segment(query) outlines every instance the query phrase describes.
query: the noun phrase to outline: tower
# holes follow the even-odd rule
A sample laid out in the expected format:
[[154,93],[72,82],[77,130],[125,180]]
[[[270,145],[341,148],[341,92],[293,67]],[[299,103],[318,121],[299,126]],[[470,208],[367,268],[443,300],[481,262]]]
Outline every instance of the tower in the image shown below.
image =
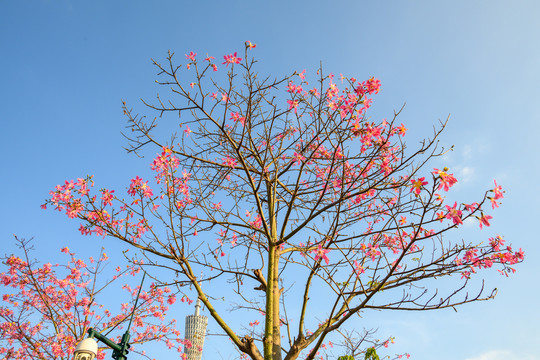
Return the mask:
[[200,299],[197,299],[195,310],[195,314],[186,316],[185,325],[185,332],[186,340],[190,341],[192,345],[191,347],[185,347],[185,352],[187,356],[187,360],[199,360],[201,359],[208,320],[207,316],[200,315]]

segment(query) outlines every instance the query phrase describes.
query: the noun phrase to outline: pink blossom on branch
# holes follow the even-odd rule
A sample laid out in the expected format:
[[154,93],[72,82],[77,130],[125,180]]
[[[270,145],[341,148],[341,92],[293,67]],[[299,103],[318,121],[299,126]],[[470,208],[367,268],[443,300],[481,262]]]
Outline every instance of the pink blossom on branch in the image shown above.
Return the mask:
[[329,259],[327,255],[325,254],[328,254],[330,250],[326,249],[323,248],[322,244],[319,244],[317,248],[311,251],[315,253],[314,261],[324,260],[327,265],[329,264]]
[[423,180],[425,180],[425,177],[423,177],[416,179],[417,180],[411,179],[410,181],[412,185],[411,192],[413,192],[413,190],[416,195],[420,195],[420,193],[423,187],[428,184],[428,182]]
[[496,201],[504,197],[502,189],[503,188],[499,185],[498,185],[496,181],[494,179],[495,187],[492,191],[494,193],[494,197],[488,197],[488,198],[491,202],[493,210],[494,209],[499,207],[499,203]]
[[237,160],[227,155],[225,158],[222,158],[223,162],[222,161],[223,165],[233,168],[237,165]]
[[502,186],[498,185],[496,181],[494,179],[495,187],[492,191],[493,191],[495,195],[494,199],[496,200],[500,199],[504,197],[503,195],[504,191],[502,191]]
[[186,57],[186,59],[193,61],[195,61],[195,56],[198,54],[191,51],[190,53],[185,55]]
[[240,63],[242,59],[238,57],[237,56],[237,52],[236,52],[233,54],[225,55],[224,58],[225,62],[224,60],[223,64],[226,64],[227,67],[230,64],[240,64]]
[[[2,271],[0,275],[0,286],[4,287],[8,295],[3,295],[0,306],[0,357],[16,360],[55,358],[71,358],[76,345],[86,336],[86,330],[91,327],[106,331],[122,325],[129,319],[138,289],[133,290],[127,285],[122,286],[126,291],[123,295],[128,302],[121,305],[119,311],[114,312],[100,304],[100,288],[115,286],[120,279],[127,281],[139,271],[132,265],[117,270],[112,280],[103,279],[106,259],[103,253],[97,262],[90,261],[91,266],[64,247],[61,252],[67,255],[66,260],[60,264],[42,264],[36,260],[29,260],[31,252],[27,241],[17,239],[22,249],[22,257],[15,255],[2,258]],[[181,350],[180,334],[175,328],[175,320],[163,322],[168,311],[168,305],[174,304],[174,294],[166,297],[170,290],[151,286],[149,290],[141,292],[141,297],[146,300],[139,303],[131,329],[132,338],[131,343],[137,353],[137,345],[148,341],[159,340],[168,342],[171,348]],[[104,359],[104,347],[99,347],[98,359]],[[148,336],[151,331],[155,336]],[[113,340],[118,343],[119,338]]]
[[451,219],[455,225],[459,225],[463,224],[462,217],[462,211],[456,208],[457,207],[457,203],[455,202],[452,208],[448,205],[446,205],[447,212],[446,217],[446,218]]
[[294,109],[294,112],[297,113],[297,109],[299,104],[299,101],[297,100],[287,100],[287,102],[289,105],[289,110]]
[[239,113],[237,112],[231,112],[231,119],[235,122],[237,121],[240,122],[244,127],[245,123],[245,117],[241,117]]
[[482,213],[479,219],[480,220],[479,225],[481,230],[485,224],[485,226],[490,226],[489,220],[493,218],[493,217],[489,215],[485,215]]
[[434,175],[438,178],[440,182],[438,188],[439,191],[442,187],[445,191],[449,191],[449,188],[453,186],[456,182],[457,184],[457,179],[452,175],[454,174],[447,174],[448,168],[445,167],[443,170],[434,169],[433,174]]

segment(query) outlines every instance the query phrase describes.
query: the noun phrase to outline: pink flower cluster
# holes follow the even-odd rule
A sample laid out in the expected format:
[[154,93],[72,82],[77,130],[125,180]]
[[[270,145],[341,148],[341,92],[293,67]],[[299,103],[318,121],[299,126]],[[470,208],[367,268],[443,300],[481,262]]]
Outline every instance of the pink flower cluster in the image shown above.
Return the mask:
[[224,58],[225,61],[222,63],[225,64],[227,66],[230,64],[240,64],[242,58],[237,57],[237,52],[236,52],[233,54],[225,55]]
[[149,198],[153,196],[153,194],[152,190],[148,185],[148,181],[144,182],[143,181],[139,176],[136,176],[136,178],[132,179],[131,182],[128,192],[129,195],[134,196],[138,194],[142,197],[145,198]]
[[173,155],[172,151],[173,150],[167,147],[163,147],[162,153],[155,158],[151,165],[152,170],[156,171],[158,173],[156,177],[157,183],[160,183],[161,180],[169,176],[177,169],[179,165],[179,161],[177,157]]
[[449,188],[453,186],[456,182],[457,184],[457,179],[452,175],[454,174],[447,174],[448,168],[445,167],[443,170],[435,169],[434,168],[433,175],[436,176],[439,181],[438,191],[439,190],[443,187],[444,191],[449,191]]
[[509,273],[513,273],[516,271],[511,266],[523,261],[524,257],[524,252],[520,247],[519,251],[515,251],[509,246],[503,247],[505,240],[500,236],[489,239],[489,247],[481,250],[474,248],[466,250],[464,255],[461,257],[456,257],[454,261],[457,266],[463,266],[462,277],[468,279],[472,273],[476,273],[477,269],[485,269],[493,267],[495,264],[499,264],[503,266],[502,270],[498,269],[499,273],[508,276]]
[[239,113],[237,112],[231,112],[231,118],[234,122],[238,121],[239,122],[244,126],[246,117],[241,117]]
[[[125,284],[124,288],[129,291],[126,297],[131,302],[122,305],[120,311],[115,314],[99,303],[98,289],[103,286],[96,282],[101,268],[105,265],[106,255],[102,254],[98,260],[90,258],[88,263],[78,258],[65,247],[61,251],[69,256],[68,261],[63,264],[41,264],[28,260],[28,252],[23,241],[24,258],[12,255],[4,259],[4,271],[0,273],[0,285],[6,288],[0,306],[0,357],[18,360],[50,358],[65,358],[70,357],[79,341],[86,337],[86,331],[90,326],[104,331],[114,328],[125,321],[132,310],[132,304],[138,289],[132,289]],[[179,333],[174,327],[174,321],[164,322],[170,305],[174,304],[175,296],[170,289],[152,286],[149,292],[143,291],[140,296],[145,302],[139,303],[131,330],[132,336],[132,345],[156,339],[168,342],[169,346],[181,350],[182,341]],[[129,266],[119,270],[111,282],[101,279],[105,287],[109,287],[123,277],[135,275],[138,271]],[[102,360],[105,354],[100,347],[98,358]]]

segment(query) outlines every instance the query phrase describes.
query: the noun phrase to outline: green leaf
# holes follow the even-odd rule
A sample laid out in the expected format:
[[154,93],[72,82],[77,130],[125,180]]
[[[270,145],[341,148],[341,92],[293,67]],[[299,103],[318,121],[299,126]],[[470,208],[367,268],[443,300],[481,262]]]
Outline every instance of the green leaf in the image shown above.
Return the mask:
[[376,352],[375,348],[372,347],[372,348],[367,349],[365,355],[365,360],[380,360],[379,357]]

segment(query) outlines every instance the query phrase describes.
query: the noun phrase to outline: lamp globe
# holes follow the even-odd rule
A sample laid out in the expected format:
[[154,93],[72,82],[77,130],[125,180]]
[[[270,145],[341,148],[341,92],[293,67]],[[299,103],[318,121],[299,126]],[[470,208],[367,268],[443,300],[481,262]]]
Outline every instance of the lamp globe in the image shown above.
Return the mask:
[[86,338],[79,343],[75,349],[74,356],[73,360],[93,360],[97,356],[97,352],[98,348],[97,343],[93,338]]

